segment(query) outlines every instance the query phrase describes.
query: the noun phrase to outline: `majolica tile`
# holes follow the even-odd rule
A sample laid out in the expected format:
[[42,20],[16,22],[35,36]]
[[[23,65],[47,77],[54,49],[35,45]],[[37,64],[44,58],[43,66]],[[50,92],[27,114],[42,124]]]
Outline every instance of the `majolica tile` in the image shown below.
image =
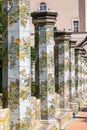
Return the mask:
[[75,71],[76,81],[76,85],[75,86],[76,90],[76,94],[77,98],[81,93],[82,91],[81,88],[82,90],[81,81],[81,74],[82,76],[81,71],[81,55],[82,51],[81,53],[82,49],[80,48],[76,48],[75,52],[76,58],[75,57],[75,62],[76,66],[75,64],[76,73]]
[[20,25],[20,27],[21,31],[25,31],[23,30],[29,31],[29,28],[27,27],[30,27],[29,20],[29,5],[28,7],[29,3],[27,0],[24,1],[26,2],[21,3],[23,2],[19,2],[18,0],[16,1],[8,1],[9,5],[8,3],[8,26],[10,30],[17,30],[18,31]]
[[[58,55],[56,61],[56,63],[58,67],[58,71],[57,72],[56,70],[56,75],[58,75],[58,80],[56,84],[60,85],[55,87],[58,87],[58,89],[56,89],[60,95],[60,107],[64,108],[65,106],[66,108],[66,102],[68,101],[69,91],[69,47],[70,33],[64,32],[55,32],[55,37],[56,45],[55,45],[57,53],[56,51],[55,56],[56,58],[56,54]],[[68,40],[66,40],[65,35],[65,33],[68,38],[69,36]],[[57,70],[57,68],[55,69]]]
[[[7,1],[3,1],[3,15],[4,13],[3,22],[3,46],[3,52],[4,58],[3,63],[3,89],[4,95],[3,100],[3,107],[8,107],[11,113],[10,112],[9,123],[9,129],[24,129],[29,130],[30,128],[30,109],[32,108],[31,101],[31,71],[30,44],[30,20],[29,16],[30,14],[29,10],[30,6],[29,0],[14,0],[10,1],[5,0]],[[6,23],[5,21],[6,19]]]
[[[39,93],[38,93],[40,97],[41,100],[41,114],[43,119],[49,119],[52,115],[54,115],[54,110],[55,108],[54,108],[54,95],[55,95],[55,86],[54,86],[54,36],[53,36],[53,24],[54,24],[54,21],[52,21],[52,19],[49,19],[49,17],[47,19],[49,19],[53,24],[50,23],[50,22],[47,22],[47,24],[46,24],[46,21],[42,23],[42,22],[38,23],[38,19],[40,19],[40,21],[44,21],[42,20],[41,16],[39,18],[38,15],[39,15],[39,12],[34,12],[34,13],[32,13],[32,16],[34,20],[36,16],[38,19],[36,21],[37,24],[34,23],[36,27],[35,27],[35,34],[36,35],[35,38],[36,40],[35,40],[36,52],[37,54],[36,54],[36,64],[39,64],[39,66],[36,65],[36,69],[35,72],[36,72],[36,76],[39,76],[39,78],[36,77],[36,79],[38,80],[38,82],[36,81],[36,85],[38,88],[37,88],[39,91],[38,91]],[[48,16],[49,15],[49,12],[47,12],[47,14],[44,14],[44,12],[40,12],[43,13],[44,16],[44,20],[47,18],[45,16]],[[34,18],[33,14],[36,15]],[[56,15],[53,16],[51,17],[56,17]],[[37,44],[39,43],[39,46]],[[37,72],[39,75],[37,75]],[[38,15],[35,14],[38,14]],[[39,84],[38,83],[39,82]]]

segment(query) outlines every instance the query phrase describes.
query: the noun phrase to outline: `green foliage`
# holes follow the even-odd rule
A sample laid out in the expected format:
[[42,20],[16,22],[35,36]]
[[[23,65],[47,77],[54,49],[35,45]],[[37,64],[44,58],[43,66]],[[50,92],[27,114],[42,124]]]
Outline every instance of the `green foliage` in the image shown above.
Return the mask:
[[35,48],[31,47],[31,61],[35,61]]
[[0,35],[2,32],[2,0],[0,0]]
[[[1,43],[0,44],[0,92],[2,92],[2,60],[3,56],[2,51]],[[0,34],[2,34],[2,0],[0,0]],[[0,35],[0,43],[1,41],[2,43],[2,37]]]

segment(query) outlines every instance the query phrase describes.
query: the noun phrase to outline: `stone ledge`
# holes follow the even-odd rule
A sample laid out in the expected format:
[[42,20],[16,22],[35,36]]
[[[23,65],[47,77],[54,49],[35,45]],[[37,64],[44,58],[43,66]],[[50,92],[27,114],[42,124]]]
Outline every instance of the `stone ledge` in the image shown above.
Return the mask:
[[58,120],[60,124],[60,130],[65,130],[66,126],[69,124],[73,117],[72,112],[73,111],[68,110],[70,111],[66,110],[65,111],[60,113],[57,117]]
[[53,119],[45,120],[41,120],[41,124],[43,124],[43,128],[40,130],[60,130],[60,125],[58,120],[54,117]]

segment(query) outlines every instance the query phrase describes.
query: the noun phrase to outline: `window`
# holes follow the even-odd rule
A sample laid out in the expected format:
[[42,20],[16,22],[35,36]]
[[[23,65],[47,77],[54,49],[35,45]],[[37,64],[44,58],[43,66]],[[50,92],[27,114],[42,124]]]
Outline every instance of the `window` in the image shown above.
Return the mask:
[[40,3],[40,11],[45,11],[47,9],[46,4],[47,3]]
[[79,22],[77,21],[73,21],[73,28],[74,32],[78,32],[79,30]]

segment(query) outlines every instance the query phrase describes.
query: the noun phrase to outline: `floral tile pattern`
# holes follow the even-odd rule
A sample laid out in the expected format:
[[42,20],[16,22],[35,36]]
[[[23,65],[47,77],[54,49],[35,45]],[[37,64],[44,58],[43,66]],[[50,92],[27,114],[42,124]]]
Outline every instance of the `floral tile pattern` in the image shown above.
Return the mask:
[[3,83],[4,101],[3,106],[5,107],[9,107],[10,111],[9,124],[10,130],[17,130],[21,129],[28,130],[30,129],[30,114],[29,114],[32,108],[31,101],[31,70],[30,43],[30,18],[29,20],[30,15],[29,13],[30,4],[29,0],[3,0],[3,44],[3,52],[4,56],[3,65]]
[[86,82],[86,71],[85,73],[86,69],[85,71],[86,65],[85,60],[83,56],[81,58],[81,65],[82,63],[81,68],[81,80],[82,92],[85,92],[86,88],[85,90],[86,86],[85,84]]
[[72,47],[73,40],[72,42],[71,40],[72,43],[70,43],[69,48],[69,63],[70,61],[69,68],[69,79],[70,83],[69,90],[69,97],[70,101],[74,101],[75,99],[75,51],[74,47]]
[[76,96],[78,97],[81,91],[81,54],[80,56],[79,50],[75,50],[75,88]]
[[[50,118],[54,113],[54,98],[55,94],[53,93],[55,93],[54,78],[54,48],[53,31],[53,25],[49,25],[39,26],[39,24],[35,31],[36,37],[35,35],[36,39],[35,45],[36,47],[36,72],[35,70],[36,76],[36,80],[39,80],[37,81],[36,82],[36,86],[39,87],[39,93],[41,101],[41,110],[42,118],[47,119],[45,118]],[[38,44],[37,42],[38,40]]]
[[56,40],[55,51],[55,78],[56,82],[55,82],[57,94],[58,92],[60,95],[60,107],[63,108],[67,106],[69,95],[69,40]]

